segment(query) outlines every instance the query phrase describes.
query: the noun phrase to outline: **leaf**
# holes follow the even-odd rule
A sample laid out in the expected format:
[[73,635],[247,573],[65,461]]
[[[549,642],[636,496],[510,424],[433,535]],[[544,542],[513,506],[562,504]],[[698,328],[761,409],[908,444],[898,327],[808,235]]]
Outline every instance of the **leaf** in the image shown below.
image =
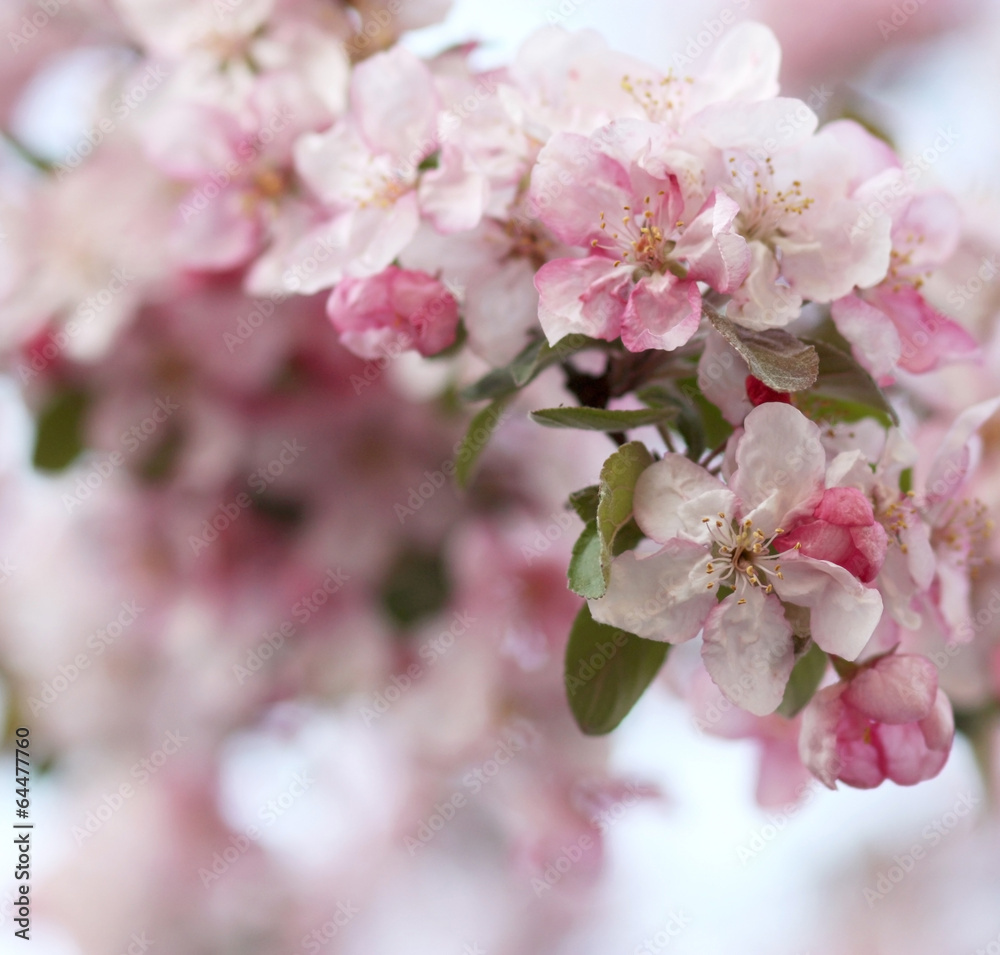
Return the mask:
[[551,347],[544,339],[531,341],[507,366],[493,370],[478,381],[464,389],[460,396],[464,401],[471,402],[501,397],[511,394],[528,384],[547,367],[561,362],[577,351],[593,346],[606,347],[606,343],[581,335],[568,335]]
[[720,409],[706,398],[698,386],[696,378],[689,378],[677,382],[681,392],[690,402],[696,410],[700,420],[701,432],[704,444],[709,448],[715,448],[727,440],[734,430],[732,425],[724,418]]
[[814,347],[801,341],[783,329],[770,329],[760,332],[752,331],[738,326],[713,309],[706,307],[705,312],[716,329],[747,363],[752,374],[774,390],[782,392],[798,392],[810,387],[816,381],[819,371],[819,358]]
[[812,698],[819,686],[827,667],[828,656],[815,643],[811,643],[809,648],[795,663],[785,690],[783,699],[776,712],[784,717],[792,718],[799,713]]
[[478,412],[471,421],[469,427],[456,452],[455,463],[455,475],[458,486],[464,489],[468,484],[476,463],[496,428],[507,418],[506,405],[507,399],[499,398]]
[[393,620],[402,627],[410,627],[422,620],[437,613],[445,607],[450,596],[451,590],[446,563],[440,553],[416,548],[408,548],[397,555],[382,586],[380,594],[382,606]]
[[867,371],[848,353],[826,342],[811,341],[819,356],[819,376],[814,386],[804,393],[796,396],[795,405],[812,418],[831,422],[856,421],[866,417],[875,417],[885,427],[898,424],[898,416],[885,395]]
[[604,735],[615,729],[629,712],[655,677],[667,656],[670,644],[644,639],[622,630],[593,621],[588,605],[584,603],[571,629],[565,657],[565,683],[570,708],[579,727],[586,735]]
[[632,410],[613,410],[585,407],[560,407],[532,412],[530,416],[536,422],[548,427],[571,428],[586,430],[607,432],[626,431],[633,428],[660,423],[674,417],[675,413],[672,409],[655,408]]
[[569,497],[569,503],[585,523],[596,518],[599,493],[599,486],[595,484],[572,492]]
[[38,418],[36,438],[32,461],[36,468],[46,471],[63,471],[84,451],[84,421],[89,405],[89,396],[83,390],[70,387],[55,394],[42,410]]
[[605,585],[610,577],[610,568],[616,534],[632,519],[634,487],[642,471],[652,463],[653,459],[646,447],[640,442],[631,442],[622,446],[606,460],[601,470],[599,500],[597,514],[597,525],[601,543],[600,562]]
[[602,596],[606,590],[606,584],[603,577],[600,560],[601,544],[597,529],[597,523],[594,519],[587,522],[582,533],[574,545],[567,575],[570,589],[581,596],[595,598]]

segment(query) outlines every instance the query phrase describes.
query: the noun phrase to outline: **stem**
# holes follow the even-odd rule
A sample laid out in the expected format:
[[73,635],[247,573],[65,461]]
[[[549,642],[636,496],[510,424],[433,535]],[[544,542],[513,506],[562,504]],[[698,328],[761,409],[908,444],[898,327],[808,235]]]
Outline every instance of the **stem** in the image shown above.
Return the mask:
[[8,130],[2,129],[0,135],[19,156],[27,163],[37,170],[47,174],[52,172],[55,168],[52,163],[38,156],[16,136]]

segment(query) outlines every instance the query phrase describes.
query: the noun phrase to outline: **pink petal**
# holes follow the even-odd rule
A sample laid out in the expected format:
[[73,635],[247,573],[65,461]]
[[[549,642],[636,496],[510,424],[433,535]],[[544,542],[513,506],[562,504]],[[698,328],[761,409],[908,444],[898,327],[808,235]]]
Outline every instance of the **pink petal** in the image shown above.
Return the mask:
[[882,749],[888,778],[900,785],[912,785],[934,777],[939,773],[947,761],[954,733],[954,722],[950,703],[944,693],[939,690],[935,699],[934,708],[929,716],[920,722],[899,725],[879,724],[872,730]]
[[913,373],[923,373],[934,369],[947,362],[972,357],[978,349],[977,343],[965,329],[930,306],[916,289],[908,285],[894,291],[882,286],[870,293],[871,302],[889,317],[897,329],[901,342],[899,366]]
[[623,316],[621,334],[623,344],[631,351],[638,352],[653,348],[672,350],[688,342],[700,326],[702,302],[701,295],[696,282],[679,281],[670,273],[642,278],[634,287]]
[[622,320],[631,280],[625,270],[614,268],[612,261],[602,256],[590,256],[578,259],[557,259],[547,263],[535,274],[534,283],[539,295],[538,318],[550,344],[553,345],[568,334],[583,334],[595,338],[611,341],[620,336]]
[[866,526],[874,524],[873,508],[869,500],[859,489],[852,487],[835,487],[826,489],[814,515],[817,519],[844,527],[857,526]]
[[891,654],[879,659],[873,666],[863,669],[849,683],[842,699],[874,721],[895,724],[909,723],[921,720],[929,715],[934,704],[938,688],[938,672],[934,664],[924,657],[912,654]]
[[423,61],[401,46],[394,46],[391,50],[377,54],[363,61],[354,68],[351,85],[352,108],[366,141],[375,152],[386,153],[414,168],[437,146],[436,120],[440,105],[430,71]]
[[[589,248],[593,240],[608,242],[609,238],[605,233],[614,230],[624,213],[623,206],[631,204],[632,194],[628,171],[622,164],[600,150],[600,140],[569,133],[556,133],[541,151],[531,175],[528,206],[557,237],[567,244]],[[601,230],[602,221],[607,222],[607,230]]]
[[684,230],[672,253],[675,258],[688,261],[689,278],[705,282],[719,292],[730,293],[742,284],[750,269],[751,253],[745,239],[734,231],[733,223],[740,210],[737,203],[718,188],[713,191],[696,217]]

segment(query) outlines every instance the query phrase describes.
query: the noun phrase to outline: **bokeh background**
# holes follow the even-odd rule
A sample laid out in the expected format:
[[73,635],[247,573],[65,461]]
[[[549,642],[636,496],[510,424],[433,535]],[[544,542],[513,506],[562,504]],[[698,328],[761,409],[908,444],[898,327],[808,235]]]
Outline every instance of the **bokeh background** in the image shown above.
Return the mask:
[[[467,495],[432,478],[452,458],[466,418],[439,393],[452,368],[409,356],[374,370],[345,352],[330,332],[320,299],[280,303],[237,349],[222,340],[254,308],[236,277],[171,274],[174,292],[128,303],[129,324],[114,346],[79,369],[55,364],[25,377],[23,350],[0,387],[0,685],[9,741],[15,725],[31,728],[34,955],[384,953],[388,955],[627,955],[665,951],[703,955],[960,955],[1000,951],[1000,843],[995,786],[1000,745],[993,718],[959,739],[941,776],[917,787],[833,792],[806,782],[799,801],[757,799],[762,741],[719,738],[709,700],[701,713],[673,692],[694,662],[681,651],[612,738],[582,738],[562,698],[561,653],[576,604],[562,580],[574,534],[560,522],[566,493],[593,480],[606,449],[600,437],[539,430],[516,415],[499,430]],[[401,42],[426,56],[474,38],[478,65],[508,64],[527,35],[543,25],[596,30],[611,45],[663,67],[704,56],[730,24],[749,17],[769,23],[784,44],[783,92],[815,102],[822,117],[851,115],[890,138],[905,161],[934,150],[921,186],[943,185],[960,200],[967,230],[962,252],[941,290],[970,289],[958,314],[987,348],[983,366],[933,375],[920,385],[930,403],[953,411],[1000,391],[995,341],[1000,299],[993,275],[968,286],[1000,249],[1000,6],[985,0],[578,0],[456,0],[443,22],[409,32]],[[36,254],[34,295],[43,302],[88,291],[87,262],[130,235],[124,267],[157,271],[157,219],[141,174],[117,180],[112,167],[80,171],[56,203],[30,205],[35,174],[13,147],[3,149],[0,291],[8,290],[24,265],[27,207]],[[84,0],[69,0],[28,54],[0,51],[5,126],[38,156],[59,157],[78,139],[120,53],[114,32],[81,34]],[[54,429],[83,420],[86,450],[65,467],[37,467],[38,421],[47,413]],[[981,697],[990,665],[972,654],[950,661],[941,679],[958,704]],[[254,500],[226,530],[193,553],[190,538],[242,492]],[[13,861],[0,870],[0,951],[26,950],[12,932]],[[996,440],[987,439],[982,496],[1000,498]],[[527,404],[559,403],[558,375],[541,378]],[[22,300],[0,316],[6,342],[26,314]],[[3,32],[34,4],[4,0]],[[128,214],[136,203],[147,205],[146,236]],[[3,815],[13,818],[13,779]],[[126,460],[103,473],[112,452]]]

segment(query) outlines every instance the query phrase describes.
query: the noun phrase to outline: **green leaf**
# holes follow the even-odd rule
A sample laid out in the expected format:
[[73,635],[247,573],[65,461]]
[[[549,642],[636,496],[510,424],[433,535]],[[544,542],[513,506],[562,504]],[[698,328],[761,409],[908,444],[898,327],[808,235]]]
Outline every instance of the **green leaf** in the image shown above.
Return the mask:
[[457,450],[455,460],[455,475],[458,486],[462,488],[467,487],[477,461],[495,430],[507,417],[506,405],[507,399],[499,398],[478,412],[471,421],[468,429]]
[[587,522],[573,549],[567,575],[570,589],[581,596],[596,598],[602,596],[607,588],[603,577],[600,558],[601,544],[597,529],[597,523],[595,519]]
[[446,606],[451,590],[446,564],[440,553],[413,547],[404,550],[397,556],[382,586],[380,594],[382,606],[393,620],[402,627],[409,627],[438,612]]
[[632,518],[634,489],[639,476],[654,461],[646,447],[640,442],[631,442],[622,446],[606,460],[601,470],[599,500],[597,514],[597,525],[601,543],[601,567],[605,584],[609,580],[611,561],[614,553],[613,548],[616,535]]
[[591,520],[596,518],[599,494],[599,486],[594,484],[571,493],[569,497],[569,503],[584,522]]
[[565,682],[570,709],[580,729],[587,735],[604,735],[615,729],[629,712],[655,677],[667,656],[669,644],[645,639],[593,620],[588,605],[584,604],[575,620],[570,633],[565,660]]
[[568,335],[551,347],[544,339],[531,341],[508,365],[491,371],[481,379],[463,390],[460,395],[464,401],[471,402],[502,397],[513,393],[529,383],[546,368],[563,361],[574,353],[588,347],[608,347],[606,343],[581,335]]
[[814,386],[804,393],[796,395],[795,403],[808,417],[833,423],[856,421],[866,417],[874,417],[886,427],[898,424],[898,416],[884,394],[866,370],[848,353],[826,342],[811,341],[819,356],[819,376]]
[[532,420],[548,427],[571,428],[586,430],[607,432],[624,431],[641,426],[657,424],[674,417],[675,413],[672,409],[655,408],[632,410],[613,410],[573,406],[539,410],[531,413]]
[[798,392],[810,387],[817,379],[819,372],[819,358],[814,347],[801,341],[783,329],[770,329],[760,332],[752,331],[738,326],[706,305],[705,312],[715,328],[744,359],[753,375],[773,389],[782,392]]
[[689,378],[677,382],[681,392],[690,402],[698,416],[703,442],[707,448],[715,448],[723,443],[733,432],[733,426],[724,418],[720,409],[706,398],[699,387],[696,378]]
[[63,471],[84,451],[84,420],[89,407],[89,396],[83,390],[71,387],[54,394],[38,416],[36,439],[33,455],[33,466],[44,471]]
[[812,698],[818,688],[826,670],[828,659],[826,654],[815,643],[811,643],[808,650],[797,660],[790,676],[783,699],[777,710],[780,715],[791,718],[798,714]]

